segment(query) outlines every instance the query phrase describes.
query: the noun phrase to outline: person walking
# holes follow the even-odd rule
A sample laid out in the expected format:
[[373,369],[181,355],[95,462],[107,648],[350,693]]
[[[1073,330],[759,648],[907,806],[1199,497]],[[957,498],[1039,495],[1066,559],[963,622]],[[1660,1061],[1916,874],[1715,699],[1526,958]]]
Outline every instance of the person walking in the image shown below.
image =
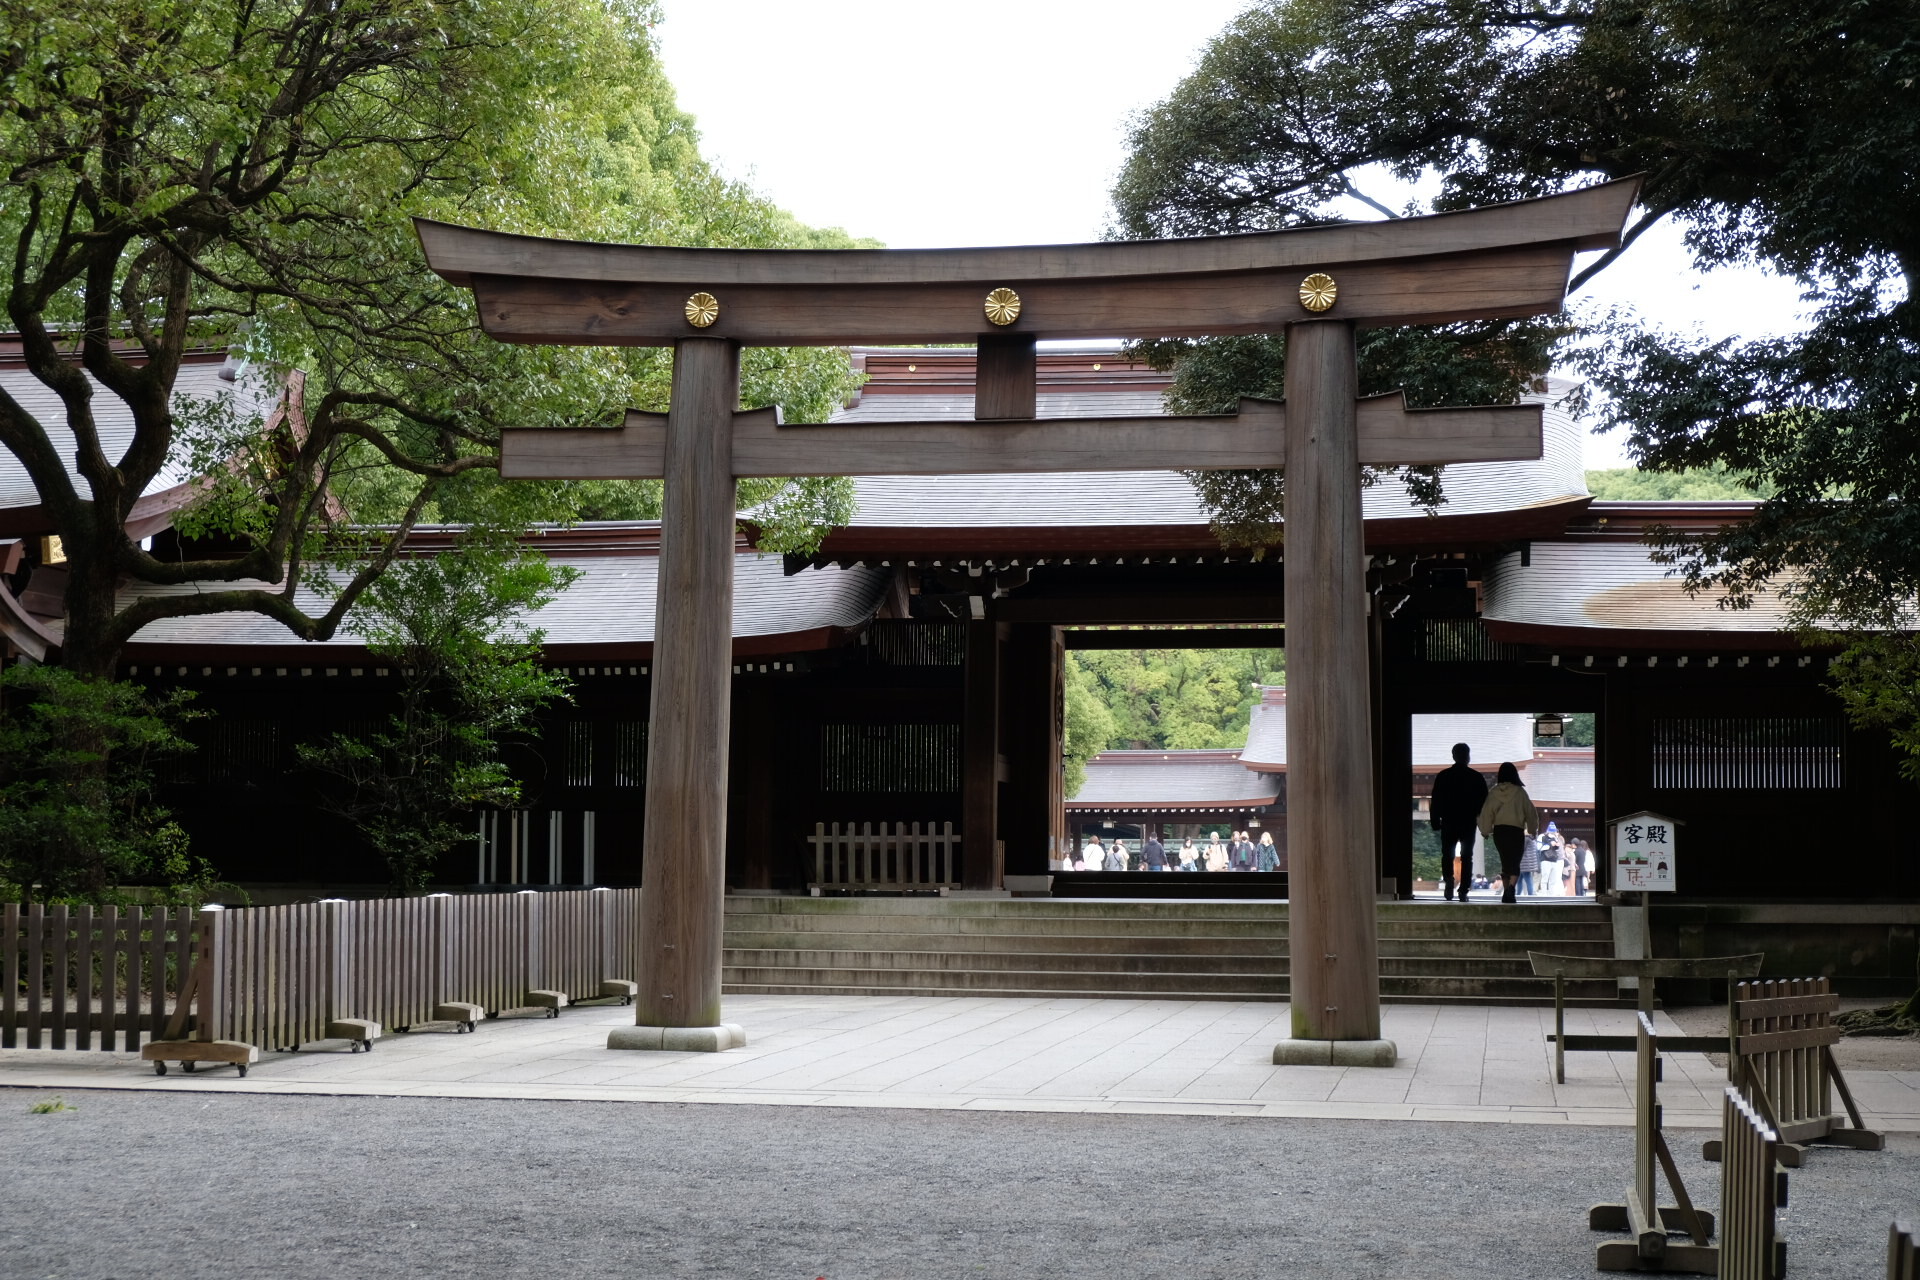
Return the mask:
[[1280,866],[1280,855],[1270,831],[1263,831],[1255,854],[1255,870],[1262,872],[1276,872]]
[[1124,841],[1116,836],[1111,842],[1104,866],[1106,870],[1124,871],[1129,869],[1129,854]]
[[1155,834],[1147,834],[1144,839],[1142,847],[1142,859],[1147,871],[1162,872],[1168,870],[1166,850]]
[[1102,865],[1105,857],[1105,850],[1097,836],[1091,836],[1070,869],[1077,870],[1097,869]]
[[1538,814],[1520,779],[1517,768],[1510,762],[1502,762],[1496,775],[1496,781],[1479,813],[1477,825],[1481,836],[1491,839],[1500,857],[1503,885],[1502,903],[1514,904],[1517,885],[1523,877],[1522,866],[1529,854],[1537,861],[1530,837],[1539,830]]
[[1198,868],[1199,851],[1195,840],[1191,835],[1184,839],[1179,852],[1179,870],[1186,872],[1195,872]]
[[1542,835],[1540,842],[1540,876],[1539,891],[1542,896],[1564,896],[1565,864],[1563,860],[1563,852],[1557,841],[1557,833],[1551,829]]
[[1457,891],[1459,901],[1466,902],[1471,881],[1475,825],[1488,794],[1485,778],[1469,764],[1471,756],[1469,744],[1457,743],[1450,749],[1455,764],[1436,775],[1431,789],[1429,807],[1430,823],[1439,836],[1441,845],[1440,857],[1445,900],[1454,900]]
[[1217,872],[1226,870],[1228,865],[1228,855],[1226,843],[1218,832],[1211,837],[1205,856],[1205,870],[1209,872]]
[[1253,870],[1254,849],[1245,831],[1236,832],[1230,860],[1231,869],[1237,872],[1249,871]]
[[1574,841],[1572,863],[1575,873],[1574,896],[1588,896],[1592,891],[1593,857],[1590,845],[1584,838],[1578,838]]

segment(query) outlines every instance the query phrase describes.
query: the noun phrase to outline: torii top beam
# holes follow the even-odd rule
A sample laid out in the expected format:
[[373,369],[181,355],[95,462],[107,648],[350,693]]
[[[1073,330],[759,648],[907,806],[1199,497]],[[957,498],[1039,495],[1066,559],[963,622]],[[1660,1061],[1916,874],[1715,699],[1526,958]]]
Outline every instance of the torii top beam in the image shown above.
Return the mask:
[[[1557,196],[1416,218],[1187,239],[992,248],[904,250],[777,250],[672,248],[552,240],[415,220],[431,268],[450,281],[473,288],[485,332],[510,342],[658,346],[699,335],[759,346],[970,341],[984,333],[1050,338],[1201,336],[1277,332],[1290,322],[1317,317],[1378,326],[1541,315],[1561,308],[1574,253],[1616,246],[1641,180],[1632,177]],[[1329,275],[1337,286],[1331,300],[1302,288],[1305,275]],[[996,308],[986,298],[1002,289],[1015,295]]]

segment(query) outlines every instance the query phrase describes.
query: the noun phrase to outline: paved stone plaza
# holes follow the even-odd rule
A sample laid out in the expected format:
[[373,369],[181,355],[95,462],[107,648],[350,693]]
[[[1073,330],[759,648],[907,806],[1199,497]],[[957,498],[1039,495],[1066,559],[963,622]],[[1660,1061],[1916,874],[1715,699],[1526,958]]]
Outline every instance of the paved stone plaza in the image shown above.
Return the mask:
[[[244,1081],[229,1067],[157,1077],[129,1054],[0,1050],[0,1086],[783,1105],[1614,1125],[1630,1124],[1632,1054],[1569,1054],[1566,1084],[1554,1083],[1549,1046],[1550,1008],[1388,1005],[1384,1032],[1398,1044],[1402,1062],[1392,1069],[1272,1066],[1271,1048],[1288,1033],[1287,1006],[1273,1003],[739,995],[726,1001],[725,1017],[747,1027],[748,1047],[720,1054],[617,1052],[604,1048],[609,1029],[630,1024],[631,1010],[616,1006],[570,1007],[557,1019],[509,1014],[462,1035],[443,1025],[385,1037],[366,1055],[322,1043],[297,1054],[267,1053]],[[1670,1054],[1661,1097],[1669,1127],[1717,1127],[1724,1071],[1699,1054]],[[1852,1071],[1848,1076],[1871,1125],[1890,1132],[1920,1133],[1920,1071]],[[1576,1010],[1568,1013],[1569,1032],[1630,1032],[1633,1014],[1624,1010]],[[1655,1025],[1677,1034],[1678,1028],[1663,1012]]]

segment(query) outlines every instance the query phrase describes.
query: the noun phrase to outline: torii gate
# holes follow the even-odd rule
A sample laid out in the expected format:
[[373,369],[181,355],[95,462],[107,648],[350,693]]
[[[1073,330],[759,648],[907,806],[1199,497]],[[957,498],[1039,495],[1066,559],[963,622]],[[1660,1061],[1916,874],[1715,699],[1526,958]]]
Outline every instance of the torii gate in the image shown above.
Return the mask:
[[[942,250],[752,250],[672,248],[558,241],[417,221],[431,268],[474,293],[484,331],[510,343],[672,346],[676,355],[668,414],[630,412],[622,429],[505,431],[503,477],[665,479],[655,637],[636,1027],[614,1031],[610,1047],[727,1049],[744,1039],[720,1021],[735,482],[739,477],[1285,467],[1287,475],[1284,563],[1288,665],[1291,1010],[1294,1040],[1343,1042],[1342,1061],[1392,1063],[1394,1048],[1380,1038],[1361,466],[1531,459],[1541,455],[1538,406],[1407,411],[1400,394],[1356,398],[1355,328],[1546,314],[1561,309],[1574,252],[1616,247],[1640,182],[1631,178],[1552,197],[1419,218],[1179,240]],[[1237,414],[1205,417],[1035,420],[1035,340],[1042,338],[1145,338],[1267,333],[1286,331],[1285,403],[1244,400]],[[783,426],[775,410],[737,412],[740,347],[977,341],[976,421]]]

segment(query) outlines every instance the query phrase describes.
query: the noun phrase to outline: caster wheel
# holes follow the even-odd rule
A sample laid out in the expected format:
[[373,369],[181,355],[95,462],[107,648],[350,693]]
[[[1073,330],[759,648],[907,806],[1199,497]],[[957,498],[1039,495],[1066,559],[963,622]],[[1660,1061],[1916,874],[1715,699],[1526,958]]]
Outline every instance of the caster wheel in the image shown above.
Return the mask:
[[181,1063],[183,1071],[190,1074],[195,1073],[197,1064],[191,1061]]
[[487,1019],[492,1020],[498,1018],[499,1014],[497,1010],[493,1011],[488,1011],[486,1015]]
[[154,1073],[158,1076],[166,1076],[168,1069],[164,1061],[156,1061],[154,1064]]
[[395,1028],[398,1033],[405,1034],[410,1031],[410,1025],[402,1025]]
[[244,1064],[237,1064],[239,1077],[244,1079],[247,1075],[248,1071],[248,1065]]
[[477,1023],[473,1021],[468,1021],[463,1024],[465,1033],[473,1033],[476,1029]]
[[374,1046],[372,1040],[368,1040],[362,1043],[362,1051],[370,1054]]

